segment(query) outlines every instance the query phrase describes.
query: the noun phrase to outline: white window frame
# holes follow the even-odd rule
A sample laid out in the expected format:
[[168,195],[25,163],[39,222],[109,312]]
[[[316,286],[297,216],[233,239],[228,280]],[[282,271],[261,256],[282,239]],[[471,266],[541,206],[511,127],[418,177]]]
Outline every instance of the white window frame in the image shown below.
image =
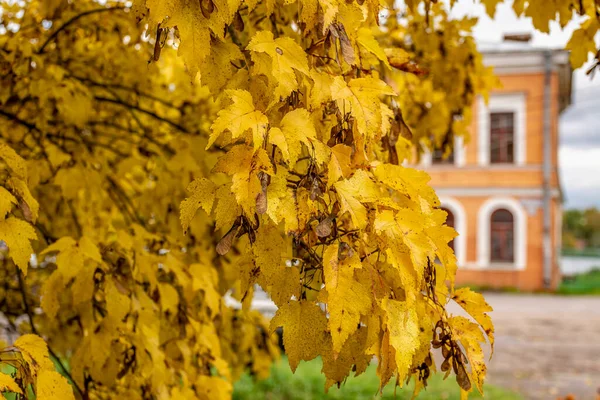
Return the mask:
[[[526,269],[527,257],[527,213],[519,201],[513,198],[503,197],[489,199],[480,207],[478,215],[478,266],[483,269],[522,270]],[[513,216],[515,234],[514,237],[514,263],[507,263],[491,262],[491,256],[490,243],[491,217],[494,211],[499,209],[505,209],[511,212]]]
[[526,94],[523,92],[515,93],[500,93],[492,94],[487,105],[481,96],[479,97],[478,112],[478,161],[479,165],[484,166],[490,165],[490,127],[491,113],[498,112],[513,112],[515,117],[514,126],[514,163],[507,163],[507,165],[517,165],[521,166],[526,164]]
[[442,196],[440,198],[441,208],[447,208],[454,216],[455,229],[459,235],[454,240],[454,248],[458,266],[463,268],[466,264],[466,249],[467,227],[467,219],[465,210],[460,201],[452,197]]

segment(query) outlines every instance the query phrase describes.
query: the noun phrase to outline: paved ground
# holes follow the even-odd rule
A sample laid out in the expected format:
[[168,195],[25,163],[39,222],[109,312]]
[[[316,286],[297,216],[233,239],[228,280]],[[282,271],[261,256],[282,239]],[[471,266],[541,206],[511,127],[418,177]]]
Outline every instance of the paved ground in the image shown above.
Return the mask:
[[569,297],[544,295],[488,294],[485,297],[494,309],[492,316],[496,329],[496,345],[494,357],[489,365],[489,382],[518,391],[527,399],[551,400],[571,394],[575,395],[577,400],[596,400],[600,386],[600,297]]

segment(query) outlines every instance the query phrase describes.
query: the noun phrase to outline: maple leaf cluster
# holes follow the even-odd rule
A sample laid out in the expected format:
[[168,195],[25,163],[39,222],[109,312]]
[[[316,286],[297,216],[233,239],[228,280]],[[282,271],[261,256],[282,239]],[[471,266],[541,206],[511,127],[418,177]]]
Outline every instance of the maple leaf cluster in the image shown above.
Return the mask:
[[[279,356],[274,330],[282,326],[284,347],[293,371],[301,361],[322,357],[326,388],[341,384],[351,373],[360,374],[375,358],[382,388],[393,378],[398,386],[414,378],[416,396],[435,369],[434,352],[442,354],[441,372],[453,373],[465,396],[475,388],[482,392],[486,370],[483,346],[494,342],[493,327],[484,297],[467,289],[454,290],[456,258],[448,244],[455,236],[426,173],[402,165],[427,149],[451,150],[454,136],[466,136],[474,96],[485,95],[498,81],[484,64],[470,33],[475,19],[449,19],[447,6],[434,1],[381,2],[374,0],[170,0],[102,1],[30,0],[4,3],[0,29],[0,272],[0,302],[6,339],[15,342],[0,353],[0,362],[11,367],[0,375],[0,391],[51,399],[175,398],[230,399],[233,382],[246,370],[258,379],[267,377],[272,360]],[[534,17],[536,28],[545,30],[549,20],[567,21],[567,10],[588,16],[569,44],[574,67],[595,50],[593,37],[598,28],[597,3],[589,2],[514,2],[515,11]],[[270,323],[250,307],[256,286],[265,290],[279,308]],[[445,309],[450,300],[458,303],[472,318],[449,315]],[[491,15],[499,0],[484,1]]]

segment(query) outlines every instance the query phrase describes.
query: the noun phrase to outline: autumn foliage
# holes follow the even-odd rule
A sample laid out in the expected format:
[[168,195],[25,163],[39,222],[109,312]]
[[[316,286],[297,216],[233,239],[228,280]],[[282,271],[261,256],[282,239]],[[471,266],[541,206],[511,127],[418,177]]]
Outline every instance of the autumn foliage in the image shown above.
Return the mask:
[[[455,377],[464,394],[482,387],[486,371],[483,346],[495,340],[484,297],[467,289],[454,290],[456,259],[448,243],[457,234],[444,224],[446,218],[426,173],[402,165],[426,149],[440,148],[449,153],[455,136],[466,136],[473,101],[496,84],[491,69],[484,67],[470,32],[475,19],[449,20],[447,5],[431,1],[384,2],[373,0],[172,0],[98,1],[30,0],[21,2],[3,1],[0,33],[0,235],[1,311],[5,318],[0,391],[46,399],[225,399],[231,397],[232,383],[245,371],[263,379],[278,351],[273,331],[282,326],[284,347],[293,371],[301,361],[322,357],[327,389],[362,371],[375,359],[382,387],[393,379],[398,386],[413,378],[417,395],[435,369],[433,353],[440,353],[444,362],[436,368]],[[573,13],[588,15],[570,43],[576,68],[595,50],[593,38],[599,27],[597,1],[516,1],[515,11],[533,17],[536,29],[547,30],[549,21],[558,18],[564,26]],[[257,285],[266,291],[279,308],[270,323],[249,308]],[[446,304],[456,301],[472,318],[447,314]],[[487,11],[492,15],[498,0],[486,0]]]

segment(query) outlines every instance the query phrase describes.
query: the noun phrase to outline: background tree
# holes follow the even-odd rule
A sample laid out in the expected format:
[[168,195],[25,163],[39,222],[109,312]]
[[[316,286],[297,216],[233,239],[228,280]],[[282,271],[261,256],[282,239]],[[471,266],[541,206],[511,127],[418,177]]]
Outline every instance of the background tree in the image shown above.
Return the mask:
[[[475,19],[449,20],[445,6],[432,1],[382,4],[378,1],[301,0],[297,1],[207,0],[69,2],[33,0],[3,3],[1,34],[0,146],[0,239],[6,243],[0,299],[11,336],[23,335],[1,357],[16,370],[0,376],[2,390],[24,393],[32,389],[39,398],[229,398],[232,382],[247,367],[258,377],[264,376],[276,352],[269,332],[280,326],[291,367],[321,355],[327,388],[362,370],[376,356],[381,385],[415,379],[415,393],[423,388],[433,366],[432,349],[442,349],[442,372],[453,373],[464,393],[482,387],[486,369],[481,345],[488,339],[493,347],[493,329],[483,297],[467,289],[454,290],[455,256],[447,244],[457,234],[443,223],[446,217],[425,173],[400,165],[424,148],[442,147],[449,152],[455,135],[465,135],[475,94],[485,94],[497,81],[484,65],[470,34]],[[543,30],[556,15],[564,25],[573,12],[589,16],[572,40],[574,66],[592,49],[599,3],[591,1],[513,2],[517,12],[533,16],[536,27]],[[256,283],[268,293],[279,308],[268,329],[260,316],[248,310]],[[444,306],[453,299],[474,319],[448,315]],[[242,302],[242,310],[231,309],[223,299],[227,292]],[[48,361],[50,355],[73,385],[75,394]],[[498,0],[485,2],[491,15]]]
[[577,240],[582,241],[585,247],[594,248],[600,247],[600,212],[595,208],[589,208],[584,210],[574,209],[565,211],[563,218],[563,239],[567,239],[564,245],[568,248],[575,248]]

